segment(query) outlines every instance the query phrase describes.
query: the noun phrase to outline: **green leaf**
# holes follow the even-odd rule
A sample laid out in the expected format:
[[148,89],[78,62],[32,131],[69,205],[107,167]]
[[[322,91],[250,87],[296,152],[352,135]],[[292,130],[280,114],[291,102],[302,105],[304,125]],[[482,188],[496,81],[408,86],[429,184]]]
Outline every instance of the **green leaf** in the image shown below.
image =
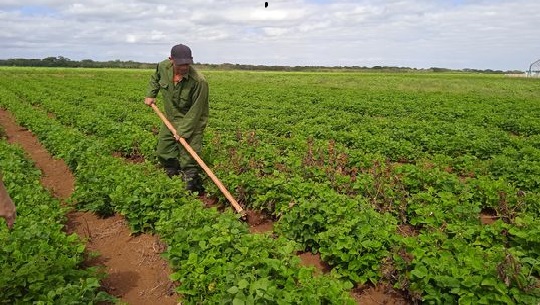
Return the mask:
[[239,292],[235,297],[233,301],[233,305],[246,305],[247,301],[246,296],[241,292]]
[[247,280],[243,279],[238,282],[238,288],[241,290],[246,289],[244,288],[248,287],[249,283]]
[[498,281],[494,278],[490,277],[483,279],[481,283],[482,286],[496,286],[498,285]]
[[266,291],[270,285],[270,280],[269,282],[268,278],[261,278],[253,283],[252,286],[252,290],[261,290]]
[[227,291],[228,293],[233,294],[237,294],[239,292],[239,288],[237,286],[234,286],[230,287]]
[[421,265],[415,269],[411,271],[411,274],[418,278],[423,278],[427,276],[428,272],[425,266]]

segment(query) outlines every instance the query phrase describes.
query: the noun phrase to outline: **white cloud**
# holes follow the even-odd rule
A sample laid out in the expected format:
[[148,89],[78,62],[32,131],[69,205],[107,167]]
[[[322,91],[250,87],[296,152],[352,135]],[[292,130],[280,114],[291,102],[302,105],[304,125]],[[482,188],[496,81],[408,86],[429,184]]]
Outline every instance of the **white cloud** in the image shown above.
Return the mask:
[[540,2],[535,0],[393,0],[387,1],[363,0],[270,0],[268,8],[264,8],[264,2],[241,0],[222,1],[212,0],[190,0],[179,3],[154,0],[136,1],[91,0],[71,3],[57,0],[4,0],[0,6],[0,26],[4,29],[0,34],[0,58],[42,58],[48,56],[64,56],[69,58],[103,60],[116,59],[155,62],[167,56],[171,46],[180,42],[191,45],[196,61],[212,63],[230,62],[235,63],[279,65],[357,65],[361,66],[388,65],[419,67],[477,68],[482,69],[526,69],[529,63],[540,58],[540,46],[536,41],[540,24],[537,13],[540,9]]

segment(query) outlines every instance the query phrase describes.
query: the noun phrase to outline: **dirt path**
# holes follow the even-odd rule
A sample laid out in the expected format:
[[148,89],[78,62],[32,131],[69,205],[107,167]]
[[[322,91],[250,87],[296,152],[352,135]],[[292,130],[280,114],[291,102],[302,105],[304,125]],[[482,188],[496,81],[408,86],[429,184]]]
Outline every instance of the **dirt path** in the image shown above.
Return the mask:
[[[71,212],[68,216],[68,221],[66,227],[68,233],[75,232],[87,241],[87,252],[92,253],[99,252],[100,256],[88,260],[87,264],[93,266],[102,266],[110,276],[102,282],[102,286],[106,291],[131,305],[162,305],[177,304],[179,296],[173,293],[173,286],[168,277],[171,271],[167,264],[159,255],[165,247],[156,236],[144,234],[131,237],[129,229],[121,216],[115,216],[105,219],[98,218],[94,213],[80,212]],[[75,178],[63,160],[54,159],[31,132],[17,125],[10,113],[0,108],[0,124],[4,127],[9,143],[20,145],[35,163],[42,172],[42,184],[57,198],[63,201],[70,197],[74,189]]]

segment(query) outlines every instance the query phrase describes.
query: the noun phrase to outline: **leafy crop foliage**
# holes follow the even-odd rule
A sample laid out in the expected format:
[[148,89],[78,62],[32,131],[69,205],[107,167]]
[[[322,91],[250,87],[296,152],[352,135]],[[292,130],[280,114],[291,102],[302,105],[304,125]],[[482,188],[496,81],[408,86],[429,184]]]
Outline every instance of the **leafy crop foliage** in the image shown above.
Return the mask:
[[[196,198],[184,192],[181,179],[168,179],[159,169],[154,155],[155,133],[161,122],[142,102],[150,71],[113,70],[21,69],[1,69],[4,82],[0,83],[0,106],[10,110],[21,124],[33,131],[53,154],[67,161],[78,179],[74,199],[80,207],[106,214],[118,212],[126,216],[133,230],[157,232],[168,244],[167,254],[186,304],[214,303],[255,304],[344,304],[352,302],[345,292],[354,285],[388,283],[403,291],[411,301],[429,304],[534,304],[540,302],[539,287],[540,141],[540,84],[535,80],[468,74],[269,73],[206,71],[211,90],[211,115],[203,153],[204,159],[244,207],[259,210],[275,219],[274,235],[251,235],[235,215],[202,207]],[[333,268],[329,275],[313,278],[312,270],[299,266],[295,251],[317,252]],[[205,188],[224,205],[228,204],[209,180]],[[134,156],[142,157],[146,162],[133,164],[129,161]],[[480,222],[483,214],[490,216],[491,225]]]
[[3,222],[0,227],[0,277],[0,304],[96,304],[100,301],[111,301],[114,299],[101,291],[99,281],[102,276],[95,269],[84,269],[82,265],[85,246],[76,234],[69,235],[62,231],[66,210],[42,187],[39,180],[41,173],[26,158],[21,149],[0,141],[0,165],[6,186],[12,198],[17,205],[18,218],[13,230],[9,232]]

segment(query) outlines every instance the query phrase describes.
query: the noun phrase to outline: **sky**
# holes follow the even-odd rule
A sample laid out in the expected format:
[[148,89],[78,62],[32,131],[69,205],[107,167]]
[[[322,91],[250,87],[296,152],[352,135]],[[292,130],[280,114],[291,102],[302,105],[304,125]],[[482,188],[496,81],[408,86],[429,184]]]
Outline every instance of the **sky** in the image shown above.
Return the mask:
[[311,66],[391,66],[421,68],[436,67],[454,69],[528,70],[530,64],[540,58],[540,0],[311,0],[269,0],[265,9],[265,1],[251,0],[186,0],[180,1],[144,0],[87,0],[78,2],[62,0],[2,0],[0,7],[0,58],[40,58],[61,56],[74,60],[90,59],[98,61],[115,60],[129,60],[153,63],[167,58],[173,45],[183,43],[192,49],[195,62],[214,64],[228,63],[262,65]]

